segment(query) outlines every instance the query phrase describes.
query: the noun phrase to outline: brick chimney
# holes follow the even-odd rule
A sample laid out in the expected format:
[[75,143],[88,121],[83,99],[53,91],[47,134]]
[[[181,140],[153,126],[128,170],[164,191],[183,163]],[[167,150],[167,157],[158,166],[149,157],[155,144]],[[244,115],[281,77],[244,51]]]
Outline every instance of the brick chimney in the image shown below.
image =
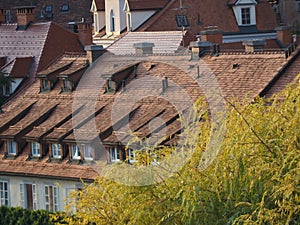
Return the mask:
[[99,57],[103,54],[105,50],[104,49],[102,45],[87,45],[89,46],[85,46],[85,50],[87,54],[87,58],[90,64],[91,64]]
[[144,42],[140,42],[138,43],[134,43],[133,47],[135,48],[135,53],[138,54],[153,54],[153,47],[155,46],[154,43]]
[[0,24],[7,22],[6,21],[5,14],[5,10],[4,9],[0,9]]
[[276,28],[275,29],[277,33],[277,39],[280,43],[283,46],[281,47],[285,47],[289,45],[293,42],[292,38],[292,34],[291,27],[289,26],[280,26]]
[[213,44],[207,41],[203,41],[197,40],[199,41],[190,42],[190,47],[192,51],[192,55],[191,59],[193,60],[197,60],[200,59],[201,55],[208,51],[210,51],[210,49],[212,45]]
[[81,42],[83,46],[91,45],[93,44],[92,37],[92,29],[91,24],[90,22],[86,22],[84,18],[82,18],[81,22],[77,22],[76,24],[77,26],[77,30],[80,42]]
[[243,45],[245,46],[245,51],[248,53],[252,53],[258,51],[263,50],[263,49],[265,45],[265,40],[246,40],[248,41],[243,41]]
[[35,18],[35,14],[34,10],[35,6],[23,6],[21,7],[17,7],[17,21],[18,25],[17,26],[17,30],[26,30],[30,23],[34,22]]
[[207,41],[213,44],[217,44],[221,45],[223,41],[223,31],[219,29],[216,27],[206,27],[205,30],[201,31],[200,32],[201,37],[201,41]]

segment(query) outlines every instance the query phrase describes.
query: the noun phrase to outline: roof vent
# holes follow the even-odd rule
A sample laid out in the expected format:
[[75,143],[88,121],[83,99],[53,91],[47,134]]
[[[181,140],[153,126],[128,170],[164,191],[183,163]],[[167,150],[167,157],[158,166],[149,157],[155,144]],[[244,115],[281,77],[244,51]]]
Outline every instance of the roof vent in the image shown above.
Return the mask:
[[134,46],[136,54],[153,54],[153,47],[155,46],[154,43],[145,42],[141,42],[139,43],[134,43],[133,48]]
[[252,53],[257,51],[261,51],[263,48],[265,44],[265,40],[246,40],[248,41],[243,41],[243,45],[245,46],[245,51],[248,53]]

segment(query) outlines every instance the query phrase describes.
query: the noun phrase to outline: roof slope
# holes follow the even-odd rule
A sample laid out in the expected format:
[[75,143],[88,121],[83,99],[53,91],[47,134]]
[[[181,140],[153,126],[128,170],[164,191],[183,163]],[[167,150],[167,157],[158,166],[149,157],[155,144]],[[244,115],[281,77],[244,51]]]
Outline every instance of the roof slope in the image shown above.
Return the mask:
[[128,33],[108,47],[107,50],[117,55],[128,54],[135,54],[135,50],[133,47],[133,43],[144,42],[149,42],[154,43],[153,52],[154,54],[165,53],[173,53],[177,52],[182,44],[183,39],[186,32],[182,33],[181,31],[163,31],[159,32],[130,32]]

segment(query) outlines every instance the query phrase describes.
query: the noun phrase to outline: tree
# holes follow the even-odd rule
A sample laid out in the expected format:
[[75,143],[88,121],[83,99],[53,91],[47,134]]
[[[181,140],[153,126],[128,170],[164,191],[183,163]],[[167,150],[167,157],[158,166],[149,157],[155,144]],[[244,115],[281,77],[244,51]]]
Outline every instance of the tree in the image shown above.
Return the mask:
[[217,224],[300,224],[300,89],[300,83],[288,87],[284,91],[270,99],[258,98],[249,104],[228,101],[227,130],[226,136],[223,142],[221,151],[210,167],[203,171],[199,167],[199,161],[209,139],[209,120],[204,120],[199,124],[201,131],[197,148],[191,160],[174,176],[157,185],[137,187],[124,185],[99,177],[95,183],[85,187],[82,191],[77,192],[73,197],[73,203],[77,208],[76,217],[80,218],[82,224],[88,224],[92,222],[99,224]]
[[3,72],[0,71],[0,105],[4,102],[6,98],[5,97],[3,94],[3,88],[4,86],[12,84],[10,83],[13,82],[12,78],[7,74]]

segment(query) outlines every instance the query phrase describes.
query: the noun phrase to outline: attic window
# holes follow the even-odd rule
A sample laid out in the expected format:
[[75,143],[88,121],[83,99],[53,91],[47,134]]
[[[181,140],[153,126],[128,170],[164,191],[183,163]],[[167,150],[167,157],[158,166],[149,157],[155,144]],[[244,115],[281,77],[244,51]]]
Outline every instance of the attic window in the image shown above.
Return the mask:
[[61,7],[61,11],[64,12],[70,11],[69,10],[69,5],[67,4],[63,4]]
[[7,140],[6,142],[7,152],[9,155],[16,155],[17,153],[17,143],[15,141],[11,140]]
[[37,142],[32,142],[31,144],[31,148],[32,156],[36,157],[40,157],[40,148],[41,148],[39,143]]
[[52,13],[53,8],[52,5],[46,5],[45,8],[45,12],[48,13]]
[[11,95],[12,91],[12,89],[11,84],[4,84],[3,87],[3,96],[7,96],[6,97]]
[[62,146],[59,144],[53,144],[51,145],[52,151],[52,157],[55,158],[61,158],[61,150]]
[[40,81],[40,92],[46,92],[50,91],[51,87],[50,86],[50,80],[49,82],[47,78],[42,78]]
[[242,8],[241,11],[242,24],[244,25],[248,25],[251,24],[251,18],[250,9],[249,7],[247,8]]
[[109,93],[114,93],[116,90],[116,84],[112,79],[108,79],[107,82],[106,91]]
[[73,89],[73,82],[67,79],[63,79],[63,83],[62,92],[71,92]]
[[93,148],[89,145],[83,145],[84,153],[84,159],[87,160],[93,160]]
[[5,20],[8,25],[11,21],[11,14],[10,10],[6,10],[5,13]]
[[188,20],[186,15],[176,15],[176,19],[177,25],[179,28],[185,27],[189,27],[189,25]]
[[72,159],[76,159],[76,160],[80,159],[80,150],[78,146],[79,145],[73,145],[71,146],[72,152]]

